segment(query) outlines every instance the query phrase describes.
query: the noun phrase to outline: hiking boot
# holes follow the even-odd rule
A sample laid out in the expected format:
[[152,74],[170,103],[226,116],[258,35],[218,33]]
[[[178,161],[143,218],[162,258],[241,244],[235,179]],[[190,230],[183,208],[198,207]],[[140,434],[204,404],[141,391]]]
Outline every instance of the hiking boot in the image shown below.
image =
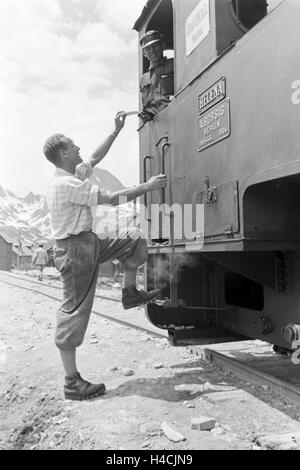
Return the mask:
[[74,376],[65,378],[65,383],[64,390],[65,398],[71,400],[78,400],[78,401],[94,399],[102,395],[106,392],[106,388],[104,384],[93,384],[87,381],[83,380],[78,371]]
[[160,293],[160,289],[158,289],[148,292],[142,290],[140,291],[135,288],[124,288],[122,291],[122,302],[124,310],[127,310],[138,306],[144,304],[148,303],[154,299]]

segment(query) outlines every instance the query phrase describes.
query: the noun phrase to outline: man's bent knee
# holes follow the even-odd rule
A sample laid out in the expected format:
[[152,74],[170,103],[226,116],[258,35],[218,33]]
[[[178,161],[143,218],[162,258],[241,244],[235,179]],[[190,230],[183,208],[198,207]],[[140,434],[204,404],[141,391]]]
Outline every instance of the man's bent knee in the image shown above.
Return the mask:
[[142,265],[147,261],[148,257],[148,252],[147,243],[145,239],[139,239],[135,247],[133,252],[127,259],[123,264],[123,268],[137,268]]

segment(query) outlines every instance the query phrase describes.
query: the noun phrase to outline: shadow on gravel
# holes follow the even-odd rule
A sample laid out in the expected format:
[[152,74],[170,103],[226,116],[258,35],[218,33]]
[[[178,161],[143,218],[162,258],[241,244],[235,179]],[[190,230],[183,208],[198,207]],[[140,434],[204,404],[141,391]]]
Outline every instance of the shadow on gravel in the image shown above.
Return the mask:
[[135,395],[156,399],[164,400],[169,402],[192,401],[202,396],[224,391],[242,390],[293,419],[300,421],[300,408],[291,403],[268,388],[257,386],[247,382],[239,378],[230,372],[213,367],[200,360],[171,366],[170,369],[187,369],[177,373],[171,377],[158,377],[150,379],[146,378],[133,379],[124,383],[115,389],[108,391],[104,399],[110,399],[116,397],[123,397]]
[[171,377],[142,378],[130,380],[123,384],[112,390],[108,390],[104,398],[109,399],[115,397],[120,397],[136,395],[156,399],[165,400],[170,402],[191,401],[205,394],[212,393],[220,390],[225,391],[232,388],[223,383],[213,376],[211,368],[204,369],[202,362],[197,361],[187,364],[180,364],[169,367],[179,369],[190,368],[190,371],[186,370],[176,373]]
[[[197,384],[194,374],[190,376],[185,375],[180,377],[176,376],[167,378],[161,377],[151,379],[141,378],[132,380],[121,385],[115,389],[107,391],[106,398],[109,399],[115,397],[122,397],[136,395],[141,395],[139,396],[155,399],[165,400],[171,402],[179,402],[183,400],[192,400],[202,395],[202,390],[200,390],[200,384]],[[193,385],[194,392],[190,387],[179,390],[174,388],[181,385]],[[200,391],[195,391],[197,386]]]

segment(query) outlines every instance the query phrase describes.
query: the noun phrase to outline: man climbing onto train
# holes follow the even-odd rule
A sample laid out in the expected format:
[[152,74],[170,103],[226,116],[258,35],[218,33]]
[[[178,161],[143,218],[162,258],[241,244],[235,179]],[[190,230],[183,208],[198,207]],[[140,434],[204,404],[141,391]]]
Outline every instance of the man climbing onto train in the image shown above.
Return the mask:
[[139,116],[144,124],[145,123],[153,119],[157,113],[166,107],[170,102],[170,98],[174,93],[174,63],[173,59],[169,59],[164,56],[164,49],[165,47],[163,35],[157,31],[154,30],[146,32],[140,42],[144,55],[150,64],[148,72],[144,73],[140,82],[140,87],[143,109]]
[[121,232],[118,237],[99,237],[92,232],[92,215],[91,208],[100,204],[118,205],[120,200],[124,203],[124,198],[130,201],[149,192],[162,189],[166,186],[166,178],[163,174],[153,177],[147,182],[134,187],[111,193],[100,192],[98,186],[92,186],[88,179],[92,174],[93,168],[105,157],[125,123],[126,113],[120,111],[115,118],[115,129],[93,154],[89,160],[84,162],[80,155],[80,150],[71,139],[61,134],[52,135],[44,144],[44,155],[56,168],[55,177],[49,189],[47,199],[52,221],[52,229],[56,244],[54,255],[55,265],[61,274],[63,285],[63,302],[57,314],[55,341],[60,353],[65,373],[65,397],[74,400],[84,400],[94,398],[105,393],[105,384],[93,384],[82,379],[77,369],[76,358],[76,350],[82,344],[89,321],[94,299],[98,275],[99,264],[116,258],[121,262],[124,273],[124,288],[122,292],[122,301],[124,309],[129,309],[152,300],[157,296],[158,291],[145,292],[136,289],[136,276],[138,268],[147,260],[147,243],[139,229],[130,229],[126,232]]

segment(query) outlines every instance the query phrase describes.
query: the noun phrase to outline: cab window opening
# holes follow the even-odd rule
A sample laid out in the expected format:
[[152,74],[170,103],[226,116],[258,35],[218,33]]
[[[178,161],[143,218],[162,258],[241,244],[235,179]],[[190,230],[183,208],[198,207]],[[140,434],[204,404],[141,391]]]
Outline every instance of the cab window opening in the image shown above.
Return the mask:
[[140,39],[140,43],[143,59],[141,63],[142,67],[142,75],[140,79],[140,107],[141,111],[139,115],[143,124],[153,120],[162,110],[168,107],[174,96],[174,39],[173,16],[173,5],[172,0],[162,0],[157,4],[157,8],[150,18]]
[[230,0],[229,5],[233,10],[234,17],[236,22],[243,28],[244,32],[248,31],[267,15],[268,10],[267,9],[268,7],[267,0]]
[[[164,55],[165,57],[174,59],[175,55],[174,50],[174,41],[173,18],[173,7],[172,0],[162,0],[159,6],[151,18],[147,25],[146,32],[153,30],[159,31],[163,35],[165,47],[164,48]],[[144,56],[143,65],[143,73],[147,72],[149,66],[149,62]]]

